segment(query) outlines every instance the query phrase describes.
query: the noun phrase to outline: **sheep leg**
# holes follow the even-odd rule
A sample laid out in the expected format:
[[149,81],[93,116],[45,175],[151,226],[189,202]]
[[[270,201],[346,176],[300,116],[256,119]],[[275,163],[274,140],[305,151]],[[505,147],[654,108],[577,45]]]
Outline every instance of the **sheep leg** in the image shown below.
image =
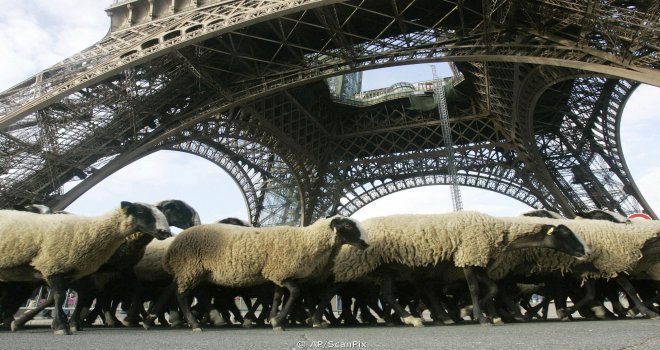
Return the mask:
[[226,323],[220,314],[218,310],[211,305],[207,284],[199,287],[196,293],[196,297],[201,310],[200,315],[207,315],[210,322],[215,326],[222,326],[226,324]]
[[271,320],[275,318],[278,314],[279,308],[282,302],[282,299],[284,295],[284,289],[279,286],[275,286],[274,290],[271,307],[270,310],[270,317],[269,317]]
[[499,299],[503,302],[505,306],[506,312],[508,312],[509,316],[516,321],[524,321],[525,319],[521,312],[521,307],[515,303],[513,299],[508,293],[504,292],[499,292],[498,295]]
[[401,306],[394,296],[394,291],[393,280],[392,276],[388,273],[383,273],[382,278],[380,289],[380,294],[384,301],[394,309],[398,316],[402,319],[405,324],[413,325],[415,327],[422,327],[423,323],[421,319],[413,316]]
[[497,314],[494,303],[494,298],[498,292],[498,288],[496,283],[495,283],[488,277],[485,268],[475,267],[475,271],[476,275],[478,281],[487,286],[487,290],[486,295],[481,299],[479,301],[481,305],[485,305],[487,309],[489,315],[491,319],[494,324],[501,324],[502,322],[501,318]]
[[619,299],[619,295],[618,291],[611,288],[604,288],[603,293],[606,298],[611,302],[613,312],[616,318],[625,318],[627,314],[628,310],[623,306]]
[[176,287],[175,283],[171,283],[163,289],[158,297],[157,301],[150,306],[147,312],[147,316],[143,320],[143,328],[148,329],[154,325],[154,321],[158,318],[158,315],[162,314],[166,306],[169,302],[173,294],[175,294]]
[[[282,284],[289,292],[289,297],[279,313],[277,313],[277,316],[271,318],[270,322],[274,330],[283,330],[282,323],[289,314],[296,301],[300,295],[301,291],[297,283],[289,280],[285,280]],[[274,303],[273,308],[271,311],[271,316],[273,311],[277,309],[276,305],[275,307],[276,300],[274,297],[273,301]]]
[[264,325],[266,324],[267,317],[269,316],[271,308],[272,308],[272,294],[270,297],[260,296],[257,300],[258,303],[254,306],[256,313],[256,310],[257,306],[260,302],[262,309],[259,315],[256,320],[257,324]]
[[[546,295],[541,302],[534,306],[529,305],[529,306],[526,310],[525,315],[525,319],[528,320],[532,320],[534,317],[543,318],[543,317],[539,315],[539,311],[543,309],[547,310],[549,303],[552,299],[550,296]],[[546,310],[543,314],[547,317],[547,312]]]
[[356,319],[358,309],[356,301],[355,305],[353,302],[353,298],[344,295],[341,296],[342,310],[338,320],[332,321],[331,319],[331,324],[341,324],[342,319],[345,325],[356,325],[361,323]]
[[319,298],[319,302],[311,318],[307,320],[307,323],[311,325],[315,328],[322,327],[324,326],[322,319],[323,314],[326,307],[330,304],[332,297],[346,284],[342,283],[332,283],[322,292]]
[[372,310],[376,313],[379,318],[384,319],[385,315],[383,310],[378,303],[378,299],[375,297],[369,297],[363,303],[365,307]]
[[71,334],[69,328],[67,317],[62,308],[64,304],[66,296],[66,282],[65,275],[61,274],[55,274],[57,275],[48,276],[46,280],[52,292],[54,300],[54,304],[52,328],[55,335],[60,335]]
[[378,307],[377,303],[375,306],[370,305],[369,301],[362,301],[357,298],[356,299],[354,308],[360,311],[360,319],[362,323],[371,324],[375,324],[379,321],[372,315],[370,308],[380,317],[384,316],[383,315],[382,310]]
[[116,311],[116,307],[113,307],[112,303],[112,299],[110,297],[107,293],[103,292],[98,296],[97,301],[97,305],[100,305],[107,327],[123,327],[123,323],[117,319],[115,315]]
[[70,318],[70,331],[72,332],[81,331],[83,327],[82,326],[82,319],[81,315],[84,309],[90,307],[94,299],[95,293],[95,288],[91,287],[91,286],[84,283],[78,283],[78,287],[75,287],[77,294],[77,299],[75,307],[73,312]]
[[[99,305],[95,305],[95,307],[90,310],[88,310],[88,312],[84,319],[84,323],[89,326],[93,325],[98,317],[102,317],[102,321],[105,322],[105,320],[103,317],[100,312],[100,307],[97,306]],[[82,310],[81,313],[82,315]]]
[[124,277],[129,281],[132,288],[132,292],[130,294],[130,305],[128,310],[127,315],[124,320],[124,324],[129,327],[139,327],[139,313],[142,302],[143,287],[135,275],[132,271],[128,271]]
[[618,274],[615,280],[621,287],[626,293],[637,309],[644,315],[649,318],[657,319],[660,318],[658,314],[651,310],[640,300],[634,287],[626,277],[622,274]]
[[578,301],[574,303],[572,307],[568,309],[567,314],[569,315],[580,309],[589,303],[591,303],[595,298],[595,281],[592,279],[587,279],[585,282],[585,287],[586,291],[585,296]]
[[28,311],[24,313],[17,319],[11,322],[11,331],[15,331],[22,328],[25,323],[33,319],[38,313],[42,311],[46,308],[54,305],[54,296],[52,292],[44,302],[33,309]]
[[431,312],[431,315],[434,321],[444,324],[451,324],[455,323],[440,304],[437,294],[432,286],[426,283],[420,283],[418,280],[416,284],[418,290],[422,291],[422,299],[424,303],[428,307]]
[[[41,287],[35,289],[34,284],[25,282],[15,283],[0,283],[0,291],[2,294],[0,297],[0,323],[8,327],[14,320],[14,316],[18,311],[26,299],[32,299],[33,296],[41,290]],[[35,297],[39,300],[39,296]]]
[[571,314],[570,314],[567,306],[566,301],[568,297],[566,291],[557,284],[555,284],[560,282],[557,280],[552,282],[552,292],[555,303],[556,314],[561,321],[571,321]]
[[476,272],[473,267],[468,266],[464,268],[464,272],[470,293],[472,301],[473,307],[473,315],[474,319],[478,320],[480,324],[485,325],[489,324],[489,321],[482,313],[479,301],[479,283]]
[[70,328],[71,332],[81,331],[83,329],[82,325],[81,316],[82,312],[85,307],[89,307],[94,298],[93,293],[81,292],[79,291],[77,294],[77,301],[73,312],[70,318],[71,323]]
[[190,302],[191,290],[187,290],[182,293],[176,292],[175,294],[180,308],[189,325],[193,331],[202,331],[197,320],[193,314],[191,309]]

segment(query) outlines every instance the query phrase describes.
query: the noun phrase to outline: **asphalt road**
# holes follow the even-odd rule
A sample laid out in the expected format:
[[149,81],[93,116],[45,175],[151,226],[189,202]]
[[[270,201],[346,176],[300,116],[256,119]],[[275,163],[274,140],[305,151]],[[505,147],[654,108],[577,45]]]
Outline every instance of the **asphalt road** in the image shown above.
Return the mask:
[[70,336],[54,336],[48,325],[29,325],[23,330],[14,333],[0,329],[0,349],[74,349],[97,350],[108,349],[115,350],[138,349],[314,349],[350,348],[355,349],[575,349],[660,349],[660,320],[639,319],[603,321],[576,320],[572,322],[542,321],[494,326],[481,326],[477,324],[468,324],[414,328],[407,326],[368,326],[315,329],[304,327],[295,327],[279,332],[266,328],[243,329],[239,327],[208,328],[201,332],[193,332],[188,329],[155,328],[148,331],[141,329],[111,329],[95,326]]

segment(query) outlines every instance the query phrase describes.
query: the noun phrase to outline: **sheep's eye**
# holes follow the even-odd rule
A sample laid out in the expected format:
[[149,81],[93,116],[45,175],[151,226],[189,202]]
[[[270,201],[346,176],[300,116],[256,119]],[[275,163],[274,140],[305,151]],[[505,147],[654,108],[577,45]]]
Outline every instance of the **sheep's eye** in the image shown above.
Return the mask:
[[552,235],[554,231],[554,227],[550,227],[546,233],[548,235]]

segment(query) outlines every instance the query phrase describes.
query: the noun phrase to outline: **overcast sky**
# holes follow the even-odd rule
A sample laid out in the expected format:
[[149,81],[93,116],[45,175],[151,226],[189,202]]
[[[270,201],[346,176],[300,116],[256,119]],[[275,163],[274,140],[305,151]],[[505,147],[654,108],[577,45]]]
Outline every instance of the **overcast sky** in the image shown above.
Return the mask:
[[[48,67],[98,42],[108,31],[110,21],[104,11],[112,0],[0,0],[0,58],[0,91],[4,91]],[[66,209],[79,214],[97,215],[117,206],[121,200],[152,202],[172,198],[182,199],[198,209],[203,223],[230,216],[247,218],[247,210],[238,185],[223,170],[206,160],[183,153],[168,151],[161,151],[123,168],[83,195]],[[660,144],[658,140],[656,123],[660,114],[660,89],[643,85],[633,94],[625,108],[622,120],[622,145],[627,163],[639,188],[656,213],[660,213]],[[392,213],[432,213],[452,211],[448,186],[434,186],[408,190],[389,195],[366,206],[355,214],[358,219]],[[463,203],[465,210],[477,210],[496,215],[515,215],[530,208],[506,196],[484,190],[462,187]],[[412,68],[397,68],[384,73],[366,72],[364,76],[365,88],[385,87],[401,81],[420,81],[432,78],[430,66],[423,65]],[[441,75],[448,75],[446,68],[438,66]]]

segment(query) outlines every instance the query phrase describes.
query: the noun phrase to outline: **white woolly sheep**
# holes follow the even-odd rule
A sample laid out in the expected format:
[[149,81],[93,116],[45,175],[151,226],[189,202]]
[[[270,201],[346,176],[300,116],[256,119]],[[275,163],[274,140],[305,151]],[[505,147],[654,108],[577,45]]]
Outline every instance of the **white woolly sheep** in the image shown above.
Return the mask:
[[[481,323],[488,322],[481,313],[477,300],[479,295],[477,281],[489,284],[484,270],[492,260],[502,251],[530,247],[544,247],[562,250],[578,256],[583,256],[588,253],[588,249],[569,229],[560,225],[532,223],[514,218],[498,218],[475,212],[455,212],[457,213],[418,215],[395,215],[364,220],[362,224],[370,236],[370,247],[360,253],[347,246],[341,249],[335,261],[333,269],[334,278],[336,282],[352,281],[364,276],[384,264],[397,264],[413,268],[421,267],[436,266],[443,262],[450,262],[454,266],[463,268],[475,303],[474,313]],[[406,323],[421,324],[420,320],[399,314]],[[491,282],[491,288],[495,285]]]
[[[628,294],[630,287],[625,275],[634,270],[642,257],[642,249],[648,241],[657,237],[660,231],[660,225],[647,225],[637,222],[627,225],[623,225],[604,220],[552,220],[540,218],[524,218],[532,222],[543,223],[562,223],[582,237],[592,252],[586,260],[580,261],[567,255],[551,251],[534,249],[517,252],[508,252],[499,257],[497,262],[492,265],[489,270],[490,276],[496,279],[500,279],[511,273],[518,275],[559,272],[563,275],[569,274],[585,281],[588,288],[592,288],[591,280],[601,278],[614,278]],[[589,296],[576,303],[572,310],[576,310],[590,300]],[[572,311],[566,313],[561,308],[558,312],[561,318],[566,319]],[[588,296],[592,295],[592,289],[587,289]],[[640,306],[645,313],[647,308]],[[636,297],[631,300],[636,303]],[[650,317],[656,316],[651,312]]]
[[[222,224],[202,225],[188,229],[177,235],[169,248],[163,261],[164,268],[172,274],[177,287],[177,298],[181,309],[193,330],[201,330],[190,309],[189,298],[191,291],[204,281],[226,287],[244,287],[261,284],[270,281],[289,290],[290,296],[280,313],[270,320],[274,329],[281,329],[281,325],[300,293],[298,281],[310,278],[323,272],[340,246],[344,244],[350,244],[362,249],[367,248],[366,234],[354,219],[338,216],[317,220],[311,226],[301,227],[280,226],[256,228]],[[209,305],[202,305],[203,309],[209,310]]]
[[26,212],[7,210],[0,211],[0,281],[30,282],[45,280],[53,291],[55,302],[54,316],[52,328],[56,334],[70,334],[68,324],[62,310],[67,285],[73,281],[96,271],[115,251],[125,240],[127,236],[139,231],[161,239],[171,235],[165,216],[152,205],[140,203],[121,202],[121,207],[99,217],[86,217],[74,215],[44,215]]
[[[136,278],[132,268],[143,257],[146,244],[152,241],[153,237],[139,232],[128,236],[125,241],[103,265],[97,272],[77,281],[72,287],[77,293],[77,301],[76,306],[70,318],[70,331],[78,331],[82,329],[81,315],[84,309],[88,309],[95,298],[97,298],[94,309],[87,318],[93,321],[102,311],[105,324],[110,327],[117,327],[123,324],[115,317],[118,302],[111,303],[112,293],[123,293],[127,291],[132,292],[130,306],[124,323],[128,326],[133,327],[138,325],[138,310],[142,284]],[[198,212],[182,200],[165,200],[154,204],[165,216],[169,225],[184,229],[201,223]],[[54,302],[51,297],[34,309],[24,313],[11,324],[12,331],[17,330],[45,308],[52,306]],[[115,282],[121,279],[121,283]]]
[[[96,305],[104,314],[105,321],[108,326],[118,326],[122,324],[115,316],[118,302],[112,303],[111,297],[105,289],[108,284],[113,280],[121,279],[121,284],[111,283],[115,290],[120,292],[127,289],[132,292],[130,305],[124,324],[131,327],[138,326],[138,316],[142,285],[133,272],[133,268],[143,257],[146,247],[151,241],[153,237],[139,232],[128,237],[125,243],[120,246],[115,253],[103,266],[103,274],[115,277],[109,278],[105,276],[97,276],[102,280],[108,280],[98,292],[103,292],[97,299]],[[173,199],[158,202],[153,205],[164,214],[169,225],[183,229],[201,224],[198,212],[184,201]],[[79,318],[82,308],[77,305],[71,318],[75,321],[74,327],[80,328]],[[93,292],[85,296],[90,305],[96,292]],[[82,293],[78,293],[79,301]],[[93,285],[99,285],[98,281]]]
[[[161,324],[167,324],[162,316],[165,307],[169,302],[170,298],[174,298],[176,286],[172,282],[172,277],[163,267],[162,262],[166,252],[174,239],[174,237],[161,241],[154,241],[147,246],[146,251],[142,259],[134,268],[135,273],[139,280],[152,285],[162,286],[157,296],[155,301],[150,307],[143,321],[143,325],[145,329],[149,329],[153,325],[156,318],[160,317]],[[233,217],[229,217],[218,221],[216,223],[235,225],[239,226],[252,227],[252,224],[245,220]],[[182,324],[175,306],[169,309],[170,319],[172,327],[177,327]],[[215,326],[225,323],[219,314],[211,310],[209,317]],[[248,299],[245,304],[249,304]]]

